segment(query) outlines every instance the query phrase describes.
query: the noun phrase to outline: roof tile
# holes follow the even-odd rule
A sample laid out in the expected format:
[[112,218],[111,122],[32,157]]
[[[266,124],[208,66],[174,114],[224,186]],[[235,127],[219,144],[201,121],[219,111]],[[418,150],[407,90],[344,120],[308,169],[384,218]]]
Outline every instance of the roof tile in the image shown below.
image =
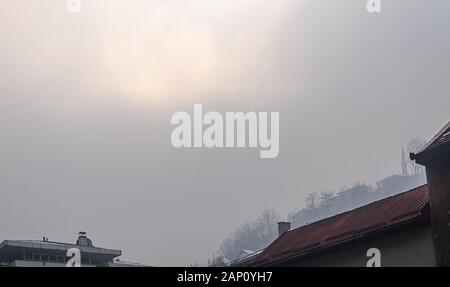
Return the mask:
[[425,208],[429,202],[429,190],[427,185],[423,185],[412,190],[389,197],[341,214],[321,220],[311,224],[297,228],[285,233],[267,247],[261,255],[256,258],[252,265],[256,265],[286,259],[294,256],[307,254],[313,251],[319,247],[327,247],[341,242],[360,238],[366,236],[370,233],[412,221],[421,217]]

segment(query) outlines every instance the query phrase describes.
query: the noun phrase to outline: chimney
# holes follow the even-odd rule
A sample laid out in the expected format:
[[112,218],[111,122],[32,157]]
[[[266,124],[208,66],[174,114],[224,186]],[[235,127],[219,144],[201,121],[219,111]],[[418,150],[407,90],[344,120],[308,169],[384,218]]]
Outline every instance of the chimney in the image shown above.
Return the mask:
[[289,222],[280,222],[276,223],[278,224],[278,232],[279,236],[280,236],[286,232],[290,230],[291,226],[291,223]]
[[76,245],[83,246],[93,247],[92,242],[87,236],[86,232],[80,231],[78,234],[78,238],[76,242]]

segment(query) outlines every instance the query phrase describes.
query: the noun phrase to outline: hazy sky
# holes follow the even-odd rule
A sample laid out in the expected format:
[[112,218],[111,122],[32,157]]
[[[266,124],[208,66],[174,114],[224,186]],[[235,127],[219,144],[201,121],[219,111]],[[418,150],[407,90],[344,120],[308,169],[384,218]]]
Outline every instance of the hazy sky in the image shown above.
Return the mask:
[[[400,172],[400,149],[413,137],[429,138],[449,120],[450,92],[450,2],[446,0],[382,0],[382,14],[369,14],[365,9],[366,0],[178,0],[157,1],[141,0],[82,0],[82,13],[66,13],[64,0],[1,0],[0,23],[0,239],[39,239],[45,235],[51,240],[74,241],[77,231],[85,230],[97,246],[123,249],[124,259],[155,265],[185,265],[206,260],[237,225],[257,217],[264,208],[275,208],[283,215],[303,206],[307,193],[339,188],[359,181],[371,184],[385,176]],[[280,153],[277,159],[260,159],[258,149],[174,149],[170,142],[172,113],[182,110],[192,113],[194,103],[202,103],[206,111],[280,111]]]

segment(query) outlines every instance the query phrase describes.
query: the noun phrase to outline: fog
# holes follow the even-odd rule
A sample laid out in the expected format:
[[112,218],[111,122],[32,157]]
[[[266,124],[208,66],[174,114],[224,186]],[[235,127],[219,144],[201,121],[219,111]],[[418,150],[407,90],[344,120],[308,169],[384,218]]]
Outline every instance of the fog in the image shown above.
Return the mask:
[[[413,137],[429,138],[449,120],[450,92],[450,34],[449,1],[402,0],[384,1],[381,14],[371,14],[366,11],[365,0],[254,0],[164,1],[82,0],[82,13],[67,13],[64,0],[2,0],[0,16],[0,239],[39,239],[45,236],[52,240],[73,242],[78,231],[87,231],[96,246],[122,249],[124,259],[159,266],[187,265],[210,258],[221,242],[240,224],[256,217],[266,208],[274,208],[283,215],[302,206],[308,193],[360,182],[372,183],[387,175],[400,172],[401,148]],[[204,109],[223,113],[237,111],[280,112],[280,138],[279,157],[261,160],[258,149],[238,149],[174,148],[170,143],[172,114],[178,111],[193,113],[193,104],[202,104]]]

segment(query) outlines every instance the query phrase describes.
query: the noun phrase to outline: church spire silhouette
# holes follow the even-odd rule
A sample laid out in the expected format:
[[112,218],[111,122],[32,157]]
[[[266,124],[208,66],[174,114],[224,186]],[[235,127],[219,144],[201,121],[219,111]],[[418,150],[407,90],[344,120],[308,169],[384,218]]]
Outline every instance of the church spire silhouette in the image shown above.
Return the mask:
[[405,155],[404,147],[402,145],[402,161],[401,165],[402,173],[403,176],[408,176],[407,163]]

